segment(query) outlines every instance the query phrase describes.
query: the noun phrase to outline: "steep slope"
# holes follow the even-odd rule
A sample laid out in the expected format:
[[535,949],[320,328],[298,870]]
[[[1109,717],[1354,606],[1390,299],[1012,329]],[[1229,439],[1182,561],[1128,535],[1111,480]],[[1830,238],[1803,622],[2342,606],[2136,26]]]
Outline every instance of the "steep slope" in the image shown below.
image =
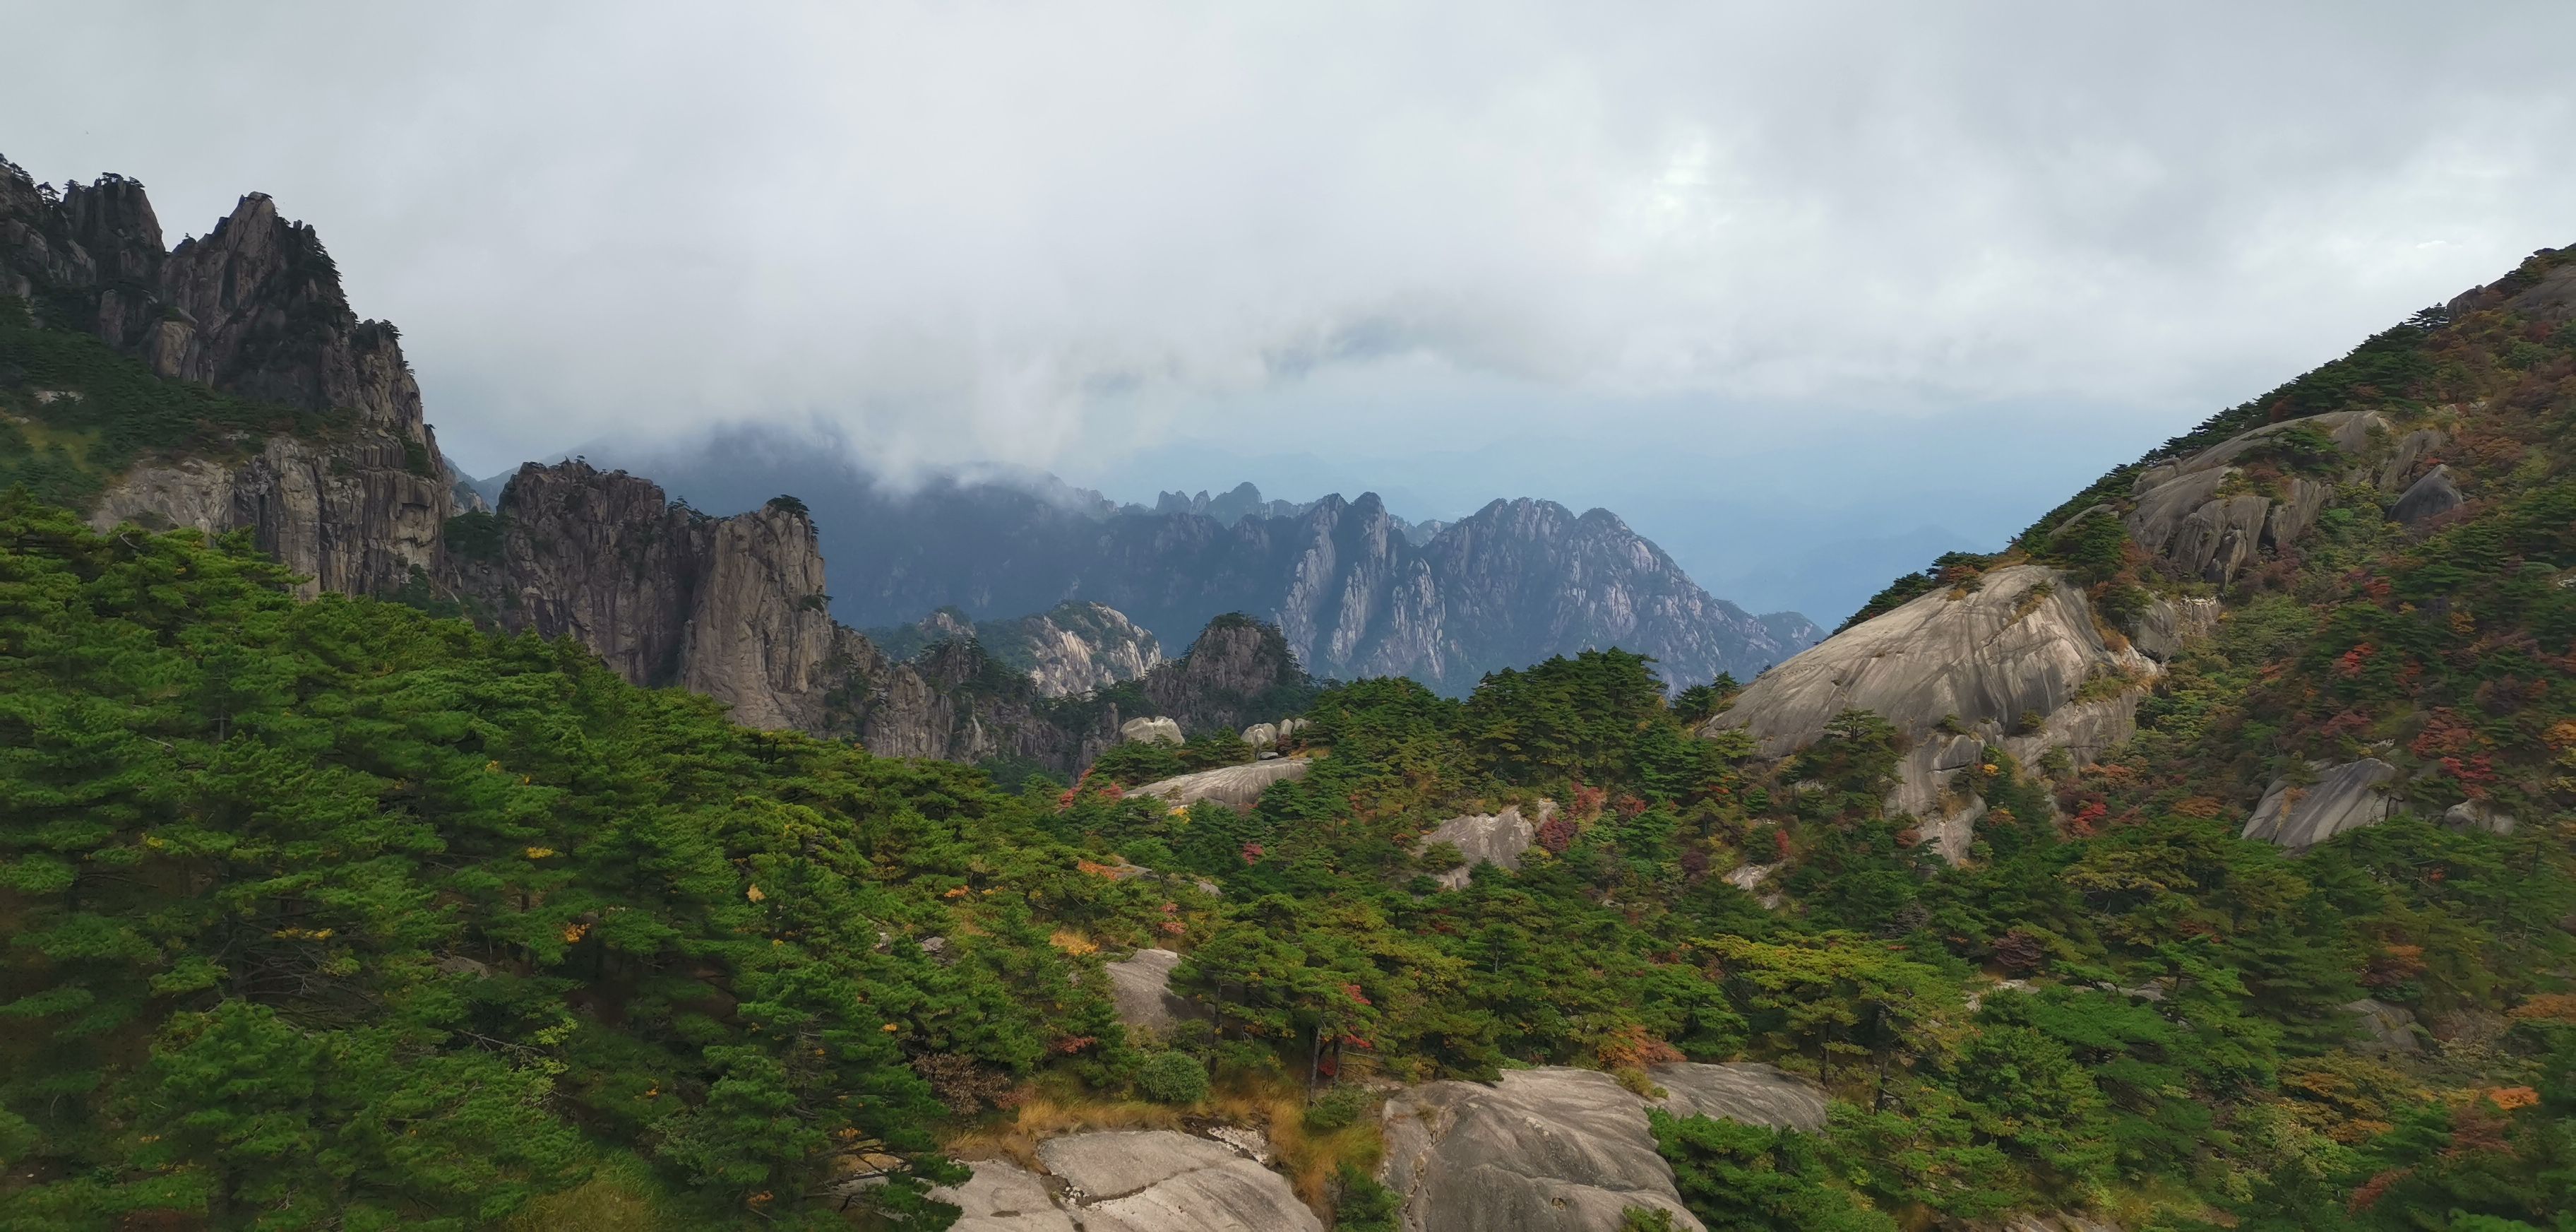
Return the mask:
[[[2055,807],[2091,821],[2123,797],[2084,768],[2116,755],[2130,784],[2143,754],[2130,744],[2137,727],[2168,781],[2245,811],[2245,833],[2299,848],[2406,811],[2495,829],[2559,796],[2570,779],[2512,778],[2500,765],[2551,748],[2541,701],[2569,636],[2551,590],[2527,582],[2475,601],[2515,571],[2544,576],[2576,564],[2549,523],[2563,488],[2576,254],[2545,249],[2510,276],[2376,336],[2352,353],[2119,468],[2041,520],[1998,557],[1955,554],[1889,588],[1845,629],[1746,688],[1704,731],[1745,730],[1763,756],[1782,757],[1816,742],[1845,711],[1868,710],[1891,725],[1904,750],[1888,805],[1923,820],[1946,856],[1964,858],[1984,802],[1960,783],[1996,749],[2034,767],[2057,755]],[[2260,677],[2246,677],[2248,654],[2265,661]]]

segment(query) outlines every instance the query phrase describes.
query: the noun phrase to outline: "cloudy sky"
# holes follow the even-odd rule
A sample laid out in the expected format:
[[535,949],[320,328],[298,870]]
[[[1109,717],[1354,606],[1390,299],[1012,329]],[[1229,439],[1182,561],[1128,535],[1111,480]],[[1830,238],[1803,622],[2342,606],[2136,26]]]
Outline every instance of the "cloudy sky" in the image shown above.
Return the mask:
[[145,180],[173,242],[258,188],[321,229],[360,313],[399,322],[448,450],[477,472],[582,444],[750,419],[833,429],[880,469],[992,460],[1041,467],[1128,499],[1253,479],[1282,497],[1375,487],[1411,516],[1449,516],[1499,494],[1618,509],[1713,586],[1760,605],[1842,603],[1796,575],[1948,541],[1988,546],[2098,471],[2576,232],[2575,5],[2277,4],[1104,5],[167,5],[0,0],[15,51],[0,84],[0,152],[51,181],[117,170]]

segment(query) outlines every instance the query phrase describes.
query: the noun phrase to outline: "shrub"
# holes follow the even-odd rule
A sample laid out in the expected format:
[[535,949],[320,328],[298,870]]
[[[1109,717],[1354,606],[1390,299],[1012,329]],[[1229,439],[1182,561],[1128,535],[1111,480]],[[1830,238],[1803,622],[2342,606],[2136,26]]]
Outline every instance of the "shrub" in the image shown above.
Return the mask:
[[1189,769],[1200,770],[1247,763],[1255,760],[1257,751],[1236,732],[1225,728],[1216,728],[1190,738],[1180,751],[1180,760]]
[[445,542],[451,552],[462,558],[480,561],[496,561],[501,557],[505,525],[497,514],[487,511],[471,511],[449,518],[445,524]]
[[1399,1203],[1395,1192],[1352,1164],[1344,1163],[1338,1168],[1334,1180],[1335,1200],[1333,1225],[1337,1232],[1396,1232]]
[[1304,1127],[1312,1132],[1328,1133],[1340,1130],[1358,1122],[1368,1110],[1370,1102],[1369,1094],[1362,1088],[1338,1084],[1329,1088],[1306,1109],[1303,1118]]
[[1178,1051],[1156,1050],[1145,1054],[1138,1068],[1135,1081],[1138,1092],[1153,1102],[1177,1105],[1195,1104],[1205,1099],[1210,1088],[1207,1069],[1197,1058]]
[[1095,777],[1130,787],[1183,773],[1185,768],[1180,751],[1171,746],[1157,742],[1129,741],[1114,746],[1105,752],[1091,765],[1090,772]]
[[782,494],[769,499],[765,504],[768,509],[802,515],[809,514],[807,503],[792,495]]

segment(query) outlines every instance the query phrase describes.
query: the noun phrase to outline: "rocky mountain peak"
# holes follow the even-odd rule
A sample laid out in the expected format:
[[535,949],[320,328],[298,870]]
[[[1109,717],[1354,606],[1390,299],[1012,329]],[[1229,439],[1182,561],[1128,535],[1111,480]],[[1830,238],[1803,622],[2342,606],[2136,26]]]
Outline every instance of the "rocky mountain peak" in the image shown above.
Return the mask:
[[504,627],[579,639],[632,683],[686,687],[730,704],[738,721],[755,727],[819,729],[824,724],[827,670],[842,637],[826,612],[823,563],[811,520],[802,510],[777,502],[727,518],[711,518],[672,501],[649,480],[575,460],[548,466],[528,464],[509,482],[494,518],[498,535],[473,555],[451,553],[449,581],[455,591],[472,597]]
[[1226,614],[1213,619],[1185,654],[1144,677],[1143,692],[1155,713],[1175,719],[1186,732],[1240,727],[1276,707],[1268,701],[1308,686],[1309,680],[1279,627],[1239,614]]

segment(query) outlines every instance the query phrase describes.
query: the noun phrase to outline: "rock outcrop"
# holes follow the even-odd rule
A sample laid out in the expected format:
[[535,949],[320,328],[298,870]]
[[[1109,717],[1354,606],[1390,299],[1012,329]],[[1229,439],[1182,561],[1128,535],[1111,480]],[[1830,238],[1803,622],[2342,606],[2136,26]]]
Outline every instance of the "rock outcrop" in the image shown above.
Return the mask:
[[2057,571],[2034,564],[1993,569],[1971,585],[1926,594],[1829,639],[1754,681],[1702,730],[1745,729],[1762,755],[1779,758],[1811,744],[1846,710],[1873,710],[1909,739],[1892,807],[1925,818],[1931,836],[1953,860],[1965,854],[1982,802],[1952,794],[1951,783],[1992,744],[2028,764],[2052,749],[2066,749],[2080,765],[2130,736],[2141,687],[2162,670],[2152,658],[2106,637],[2080,587]]
[[2454,830],[2479,830],[2501,835],[2509,835],[2516,829],[2517,821],[2514,815],[2486,801],[2470,800],[2451,805],[2443,813],[2442,821]]
[[1173,808],[1182,808],[1204,799],[1240,809],[1248,809],[1258,802],[1261,795],[1272,783],[1301,779],[1312,768],[1312,760],[1302,756],[1259,761],[1177,776],[1143,785],[1130,794],[1157,797]]
[[2381,789],[2398,776],[2396,767],[2375,757],[2321,768],[2315,783],[2301,786],[2285,778],[2273,780],[2243,828],[2242,838],[2272,842],[2295,852],[2302,851],[2346,831],[2373,825],[2392,815],[2396,802]]
[[2188,646],[2215,633],[2222,611],[2221,601],[2211,597],[2158,597],[2150,603],[2137,629],[2130,633],[2131,643],[2136,649],[2161,663],[2170,660]]
[[297,592],[307,599],[323,591],[356,594],[388,594],[435,569],[453,496],[440,484],[409,469],[405,436],[359,428],[328,442],[283,435],[269,437],[246,456],[158,458],[133,467],[108,486],[88,513],[91,524],[99,530],[130,522],[152,529],[193,528],[212,535],[247,529],[261,548],[302,579]]
[[1651,1103],[1674,1116],[1705,1116],[1806,1132],[1819,1132],[1825,1127],[1828,1109],[1824,1092],[1815,1082],[1760,1063],[1707,1064],[1680,1062],[1650,1067],[1648,1076],[1668,1094]]
[[[1407,1089],[1388,1102],[1381,1121],[1387,1148],[1381,1178],[1401,1196],[1405,1232],[1474,1232],[1504,1228],[1542,1232],[1615,1232],[1630,1207],[1668,1212],[1676,1229],[1702,1228],[1679,1199],[1670,1167],[1658,1153],[1646,1119],[1647,1102],[1602,1072],[1556,1067],[1508,1071],[1495,1083],[1443,1081]],[[1649,1077],[1669,1093],[1659,1102],[1677,1115],[1710,1115],[1787,1128],[1814,1129],[1822,1127],[1826,1104],[1820,1089],[1768,1066],[1675,1064],[1650,1068]]]
[[1469,883],[1474,868],[1487,862],[1505,869],[1517,869],[1522,857],[1534,843],[1537,825],[1543,824],[1557,811],[1553,801],[1542,800],[1534,807],[1535,821],[1524,817],[1518,805],[1507,806],[1497,814],[1471,814],[1447,819],[1420,839],[1423,848],[1445,843],[1455,847],[1463,860],[1459,866],[1433,876],[1446,889],[1462,889]]
[[2389,510],[2390,518],[2411,528],[2418,528],[2460,507],[2465,501],[2446,465],[2435,465],[2404,491]]
[[1187,742],[1178,723],[1166,716],[1146,716],[1126,720],[1119,728],[1120,741],[1164,744],[1172,746],[1181,746]]
[[2365,1055],[2413,1055],[2421,1050],[2416,1017],[2412,1011],[2371,998],[2362,998],[2340,1007],[2356,1017],[2355,1031],[2350,1046],[2352,1051]]
[[1279,628],[1234,613],[1212,619],[1180,658],[1160,665],[1142,678],[1142,692],[1157,712],[1175,721],[1184,732],[1240,728],[1252,721],[1277,717],[1283,707],[1303,706],[1302,692],[1312,683]]
[[[2564,323],[2576,319],[2576,263],[2559,263],[2537,268],[2528,261],[2522,268],[2495,283],[2474,288],[2454,298],[2446,307],[2454,319],[2476,311],[2502,309],[2539,322]],[[2535,257],[2558,255],[2544,250]]]
[[973,1178],[959,1186],[933,1191],[932,1197],[961,1207],[960,1232],[1313,1232],[1322,1232],[1322,1222],[1299,1201],[1286,1179],[1223,1143],[1170,1131],[1112,1131],[1068,1135],[1041,1142],[1036,1150],[1046,1177],[1002,1159],[973,1163]]
[[2184,575],[2223,584],[2235,578],[2260,552],[2293,542],[2311,528],[2334,492],[2331,479],[2305,474],[2290,475],[2269,491],[2253,491],[2242,463],[2295,442],[2292,432],[2320,434],[2334,448],[2358,461],[2390,425],[2376,412],[2336,412],[2273,424],[2241,434],[2184,459],[2144,468],[2134,480],[2124,521],[2132,539],[2150,552],[2164,556]]
[[265,194],[250,194],[206,235],[165,251],[160,224],[140,182],[112,174],[54,195],[17,167],[0,160],[0,293],[27,300],[52,326],[86,330],[166,379],[189,381],[304,414],[299,434],[204,443],[184,454],[146,457],[109,485],[88,514],[101,530],[129,520],[152,528],[193,527],[213,533],[246,529],[305,582],[303,592],[389,593],[435,567],[443,524],[455,511],[454,495],[436,467],[437,447],[392,325],[359,319],[349,308],[333,264],[311,227],[285,220]]
[[[2439,429],[2422,428],[2397,436],[2387,416],[2375,411],[2344,411],[2287,420],[2250,430],[2184,458],[2144,467],[2134,479],[2122,518],[2131,538],[2182,576],[2223,585],[2231,583],[2265,553],[2277,553],[2312,530],[2342,482],[2375,482],[2385,493],[2404,491],[2390,515],[2412,525],[2457,506],[2459,495],[2439,465],[2420,479],[2416,472],[2447,439]],[[2319,439],[2327,447],[2320,457],[2310,454]],[[2269,463],[2259,482],[2255,466]]]
[[1040,696],[1068,696],[1139,678],[1164,661],[1158,638],[1112,607],[1091,601],[1066,601],[1045,612],[1008,619],[976,621],[955,607],[942,608],[909,626],[872,631],[870,637],[891,659],[911,659],[928,647],[944,641],[972,637],[993,660],[1028,675]]
[[1183,957],[1170,949],[1151,948],[1139,950],[1125,958],[1104,964],[1111,983],[1113,1000],[1121,1021],[1131,1029],[1154,1033],[1168,1032],[1179,1020],[1195,1015],[1196,1007],[1170,991],[1170,979]]
[[1067,715],[1045,713],[1033,683],[988,658],[973,640],[947,641],[904,663],[889,662],[861,634],[841,627],[831,673],[835,682],[826,695],[824,731],[855,734],[864,746],[883,756],[916,757],[972,763],[999,759],[1032,762],[1060,774],[1072,774],[1117,741],[1118,713],[1114,705]]
[[1044,1179],[1013,1162],[999,1159],[974,1162],[969,1179],[959,1185],[932,1190],[932,1198],[958,1207],[962,1215],[951,1227],[952,1232],[1081,1232],[1071,1215],[1059,1206]]
[[1143,677],[1164,660],[1158,639],[1114,608],[1095,602],[1070,601],[1039,615],[985,624],[978,631],[1004,662],[1024,667],[1043,696],[1065,696]]

